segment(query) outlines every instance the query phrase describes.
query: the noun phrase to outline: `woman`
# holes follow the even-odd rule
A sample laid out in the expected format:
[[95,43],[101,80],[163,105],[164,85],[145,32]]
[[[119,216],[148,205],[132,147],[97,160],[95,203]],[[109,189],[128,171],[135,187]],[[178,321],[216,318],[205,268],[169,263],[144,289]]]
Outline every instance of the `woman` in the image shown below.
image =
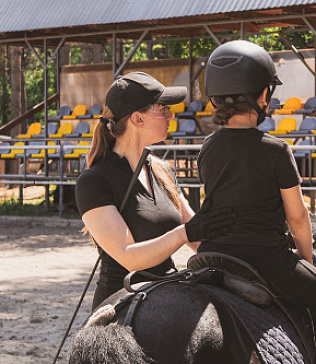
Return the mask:
[[[230,227],[227,234],[213,238],[201,243],[199,251],[216,251],[237,257],[253,265],[270,284],[274,292],[301,306],[315,308],[316,300],[316,270],[312,265],[312,238],[309,218],[300,189],[301,178],[291,151],[286,142],[259,131],[256,127],[264,118],[273,92],[276,86],[281,84],[270,56],[263,48],[246,41],[231,41],[217,48],[209,59],[206,71],[206,92],[216,108],[214,121],[223,126],[205,140],[198,159],[198,166],[200,178],[205,185],[206,196],[210,199],[212,208],[233,207],[236,211],[238,216],[234,225]],[[290,250],[285,225],[285,219],[293,238],[297,249]]]
[[164,275],[175,270],[171,255],[183,245],[190,242],[190,247],[196,252],[199,240],[224,232],[223,227],[232,223],[232,214],[225,211],[213,212],[206,212],[202,209],[195,215],[175,184],[173,176],[164,162],[153,156],[145,164],[121,214],[119,209],[144,147],[161,141],[166,138],[169,121],[174,117],[166,105],[182,102],[186,96],[186,87],[165,87],[150,75],[140,72],[132,72],[116,80],[111,86],[106,96],[106,106],[101,121],[96,127],[90,151],[87,158],[89,168],[82,173],[76,184],[76,194],[77,204],[86,228],[103,251],[101,270],[93,304],[93,310],[107,297],[122,288],[124,278],[128,271],[149,269],[152,273]]

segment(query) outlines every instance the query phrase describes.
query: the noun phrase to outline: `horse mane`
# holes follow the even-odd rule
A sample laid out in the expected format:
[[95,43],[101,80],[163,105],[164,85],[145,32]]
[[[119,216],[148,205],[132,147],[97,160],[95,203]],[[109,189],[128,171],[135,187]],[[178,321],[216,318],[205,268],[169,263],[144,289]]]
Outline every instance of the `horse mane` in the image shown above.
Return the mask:
[[154,364],[153,360],[145,355],[142,348],[135,339],[130,327],[126,327],[120,326],[116,323],[110,323],[105,331],[103,326],[92,326],[81,329],[73,339],[69,351],[71,354],[69,364],[103,364],[107,363],[116,364],[129,364],[133,363],[142,364]]

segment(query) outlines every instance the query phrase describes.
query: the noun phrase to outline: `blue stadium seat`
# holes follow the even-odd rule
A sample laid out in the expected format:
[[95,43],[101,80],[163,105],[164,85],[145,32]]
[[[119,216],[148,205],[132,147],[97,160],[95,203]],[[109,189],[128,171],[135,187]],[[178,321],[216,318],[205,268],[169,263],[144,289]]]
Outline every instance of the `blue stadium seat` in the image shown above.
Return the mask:
[[275,122],[273,118],[269,117],[268,117],[256,128],[259,130],[264,131],[262,132],[267,132],[275,130]]
[[78,123],[76,127],[74,132],[73,133],[69,133],[65,134],[66,139],[67,138],[71,137],[74,138],[78,138],[82,136],[82,134],[88,133],[90,129],[90,126],[88,122],[83,121],[79,123]]

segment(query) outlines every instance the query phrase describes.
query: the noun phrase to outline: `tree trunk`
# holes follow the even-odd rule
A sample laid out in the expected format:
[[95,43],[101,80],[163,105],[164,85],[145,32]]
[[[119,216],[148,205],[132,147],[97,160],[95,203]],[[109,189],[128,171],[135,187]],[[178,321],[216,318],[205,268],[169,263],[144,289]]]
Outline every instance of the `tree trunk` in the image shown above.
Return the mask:
[[93,45],[93,62],[94,64],[99,63],[104,63],[104,49],[102,45]]
[[[21,115],[22,111],[21,94],[22,90],[21,73],[22,75],[21,66],[21,47],[15,46],[10,46],[11,71],[11,88],[12,92],[11,97],[11,120]],[[11,130],[11,136],[14,137],[21,132],[21,124]]]
[[1,80],[0,85],[1,83],[1,89],[0,94],[2,95],[1,112],[0,120],[3,126],[5,124],[9,121],[8,111],[9,113],[9,105],[8,84],[8,57],[7,53],[8,49],[7,46],[1,46],[0,49],[0,64]]
[[63,46],[62,46],[59,51],[59,63],[60,67],[70,65],[71,61],[70,56],[71,55],[70,50],[70,46],[71,45],[67,44]]
[[84,64],[91,64],[92,62],[92,50],[90,45],[88,44],[82,44],[81,49],[81,63]]
[[[25,50],[26,49],[22,48],[21,57],[21,114],[24,114],[27,110],[27,100],[25,82]],[[25,122],[22,126],[22,132],[25,133],[27,128]]]
[[[10,46],[11,73],[11,120],[21,115],[22,110],[21,95],[22,89],[21,91],[22,85],[21,79],[22,74],[21,67],[21,47],[15,46]],[[14,174],[19,173],[19,167],[17,163],[10,163],[9,168],[9,173]],[[21,131],[21,124],[11,129],[11,134],[12,138],[16,137]]]

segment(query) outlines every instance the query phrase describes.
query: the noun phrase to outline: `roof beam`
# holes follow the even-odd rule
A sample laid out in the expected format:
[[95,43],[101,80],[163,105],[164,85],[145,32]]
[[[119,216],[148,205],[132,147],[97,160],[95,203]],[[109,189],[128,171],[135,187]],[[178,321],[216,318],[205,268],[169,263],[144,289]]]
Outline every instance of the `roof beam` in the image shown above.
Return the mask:
[[212,31],[209,27],[208,25],[204,25],[204,27],[205,29],[214,40],[218,45],[219,45],[223,44],[221,42],[217,37]]
[[304,19],[316,17],[316,13],[311,14],[296,14],[286,15],[254,17],[236,19],[226,19],[193,23],[173,24],[168,24],[145,27],[146,26],[141,27],[121,29],[103,31],[87,32],[79,32],[51,35],[46,35],[34,37],[30,37],[26,31],[24,37],[14,38],[0,39],[0,44],[5,44],[9,42],[14,43],[24,41],[26,37],[30,40],[41,40],[45,38],[48,39],[73,38],[85,36],[108,35],[112,37],[113,33],[117,34],[128,35],[129,33],[142,32],[146,30],[149,32],[154,32],[160,30],[203,27],[207,25],[211,27],[225,24],[229,25],[237,24],[243,22],[249,22],[255,24],[259,22],[270,22],[274,21],[281,23],[286,20],[290,21],[293,26],[293,19],[298,19],[304,22]]

